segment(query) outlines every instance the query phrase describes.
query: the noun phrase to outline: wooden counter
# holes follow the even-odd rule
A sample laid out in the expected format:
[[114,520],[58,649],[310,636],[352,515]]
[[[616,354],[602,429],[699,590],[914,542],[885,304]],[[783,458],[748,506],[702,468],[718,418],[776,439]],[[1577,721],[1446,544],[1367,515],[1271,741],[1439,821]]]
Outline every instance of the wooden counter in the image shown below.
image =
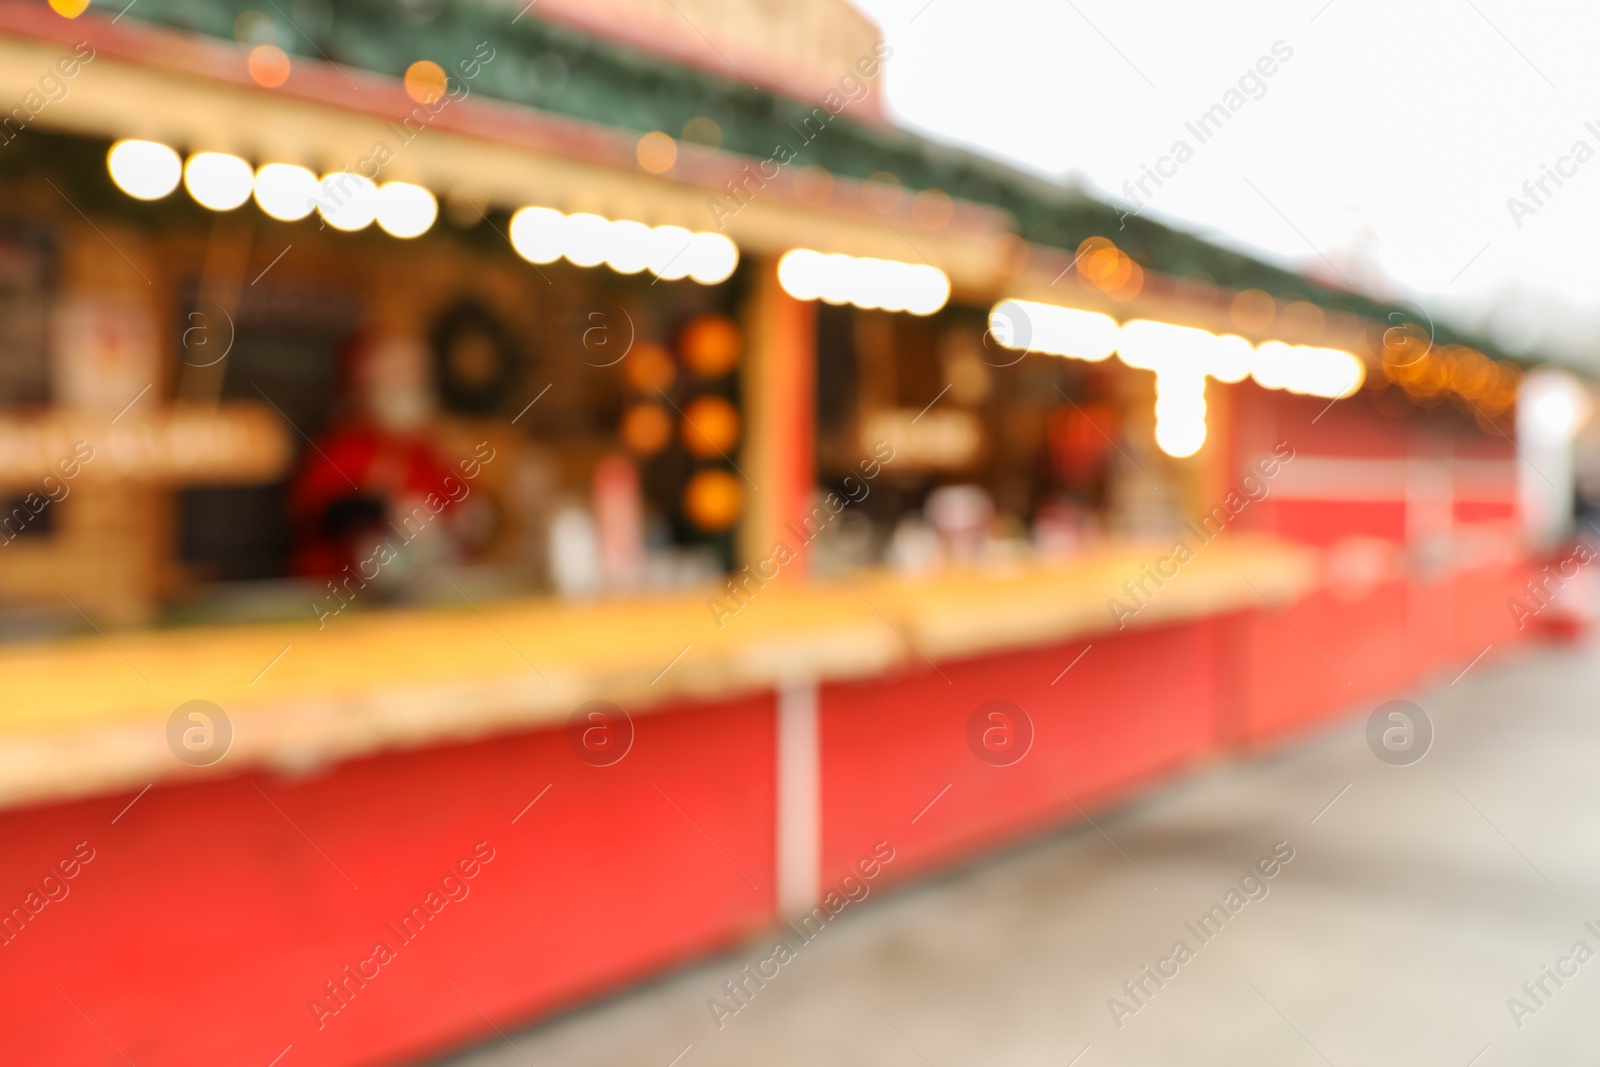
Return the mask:
[[[497,731],[561,723],[584,700],[607,698],[638,714],[660,706],[803,682],[857,678],[1000,649],[1055,643],[1116,628],[1106,602],[1168,551],[1163,542],[1103,548],[1060,565],[946,573],[921,580],[876,573],[802,586],[780,577],[719,624],[707,602],[713,591],[577,604],[537,600],[340,616],[306,623],[217,626],[204,629],[127,632],[0,649],[0,807],[106,793],[185,776],[228,774],[253,765],[299,770],[377,750],[465,740]],[[1241,535],[1203,547],[1128,625],[1139,626],[1273,603],[1284,606],[1313,582],[1314,554],[1305,549]],[[228,755],[211,768],[192,768],[176,759],[166,743],[166,722],[180,703],[211,700],[230,716],[235,735]]]

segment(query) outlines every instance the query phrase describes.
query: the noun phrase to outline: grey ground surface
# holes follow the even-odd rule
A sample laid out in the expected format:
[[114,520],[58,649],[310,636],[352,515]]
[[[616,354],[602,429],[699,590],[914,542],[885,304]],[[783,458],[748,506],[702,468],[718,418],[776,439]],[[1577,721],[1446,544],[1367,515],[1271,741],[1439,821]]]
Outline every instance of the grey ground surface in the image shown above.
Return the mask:
[[[1101,831],[1076,827],[848,909],[719,1031],[706,1004],[742,966],[766,956],[772,937],[441,1062],[452,1067],[705,1067],[709,1065],[1052,1065],[1221,1065],[1563,1067],[1600,1063],[1600,958],[1561,965],[1577,975],[1523,993],[1581,941],[1600,953],[1600,879],[1600,650],[1592,647],[1523,649],[1501,661],[1488,656],[1452,686],[1447,676],[1413,693],[1437,731],[1430,753],[1412,766],[1387,766],[1367,747],[1364,708],[1264,759],[1210,766],[1123,809],[1095,817]],[[1281,839],[1296,850],[1263,899],[1246,904],[1209,944],[1186,929]],[[1119,1030],[1106,1003],[1130,981],[1182,939],[1195,953]],[[1513,995],[1535,1010],[1515,1023],[1506,1001]]]

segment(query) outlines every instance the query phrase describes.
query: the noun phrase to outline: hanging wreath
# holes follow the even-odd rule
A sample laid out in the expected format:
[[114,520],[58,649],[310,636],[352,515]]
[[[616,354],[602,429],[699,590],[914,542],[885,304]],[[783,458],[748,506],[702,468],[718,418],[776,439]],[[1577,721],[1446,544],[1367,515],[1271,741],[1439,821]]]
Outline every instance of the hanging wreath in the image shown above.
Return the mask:
[[434,378],[439,397],[447,409],[458,414],[490,415],[510,396],[522,370],[521,361],[513,339],[500,319],[491,311],[475,301],[467,300],[455,305],[442,315],[435,326],[432,341]]

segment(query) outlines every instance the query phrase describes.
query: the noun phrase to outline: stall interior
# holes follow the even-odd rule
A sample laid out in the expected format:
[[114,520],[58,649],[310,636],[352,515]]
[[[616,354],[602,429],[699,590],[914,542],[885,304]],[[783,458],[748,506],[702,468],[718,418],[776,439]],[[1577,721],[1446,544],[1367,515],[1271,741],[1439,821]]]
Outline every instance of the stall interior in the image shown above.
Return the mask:
[[[746,487],[739,472],[743,267],[718,285],[519,259],[506,239],[507,213],[446,196],[436,226],[408,241],[378,231],[340,232],[317,217],[279,222],[251,204],[211,213],[178,197],[142,204],[112,187],[103,142],[41,134],[0,176],[9,209],[0,224],[0,290],[5,352],[0,368],[0,490],[14,519],[0,540],[0,613],[17,634],[95,624],[139,625],[305,617],[378,607],[545,593],[585,596],[703,584],[729,569]],[[221,463],[213,441],[175,434],[174,423],[198,414],[252,428],[256,454]],[[33,485],[75,435],[94,454],[59,499],[31,513],[29,501],[49,494]],[[106,584],[81,580],[84,567],[117,572]]]
[[[1147,421],[1154,393],[1149,377],[1109,363],[1090,363],[1016,351],[994,344],[984,309],[953,303],[934,315],[920,316],[827,305],[819,307],[816,404],[818,493],[852,501],[814,548],[813,570],[820,574],[875,564],[917,574],[944,567],[1015,563],[1025,558],[1057,558],[1083,550],[1109,535],[1137,536],[1170,528],[1194,464],[1176,463],[1154,449]],[[860,476],[863,459],[893,454],[870,483]]]

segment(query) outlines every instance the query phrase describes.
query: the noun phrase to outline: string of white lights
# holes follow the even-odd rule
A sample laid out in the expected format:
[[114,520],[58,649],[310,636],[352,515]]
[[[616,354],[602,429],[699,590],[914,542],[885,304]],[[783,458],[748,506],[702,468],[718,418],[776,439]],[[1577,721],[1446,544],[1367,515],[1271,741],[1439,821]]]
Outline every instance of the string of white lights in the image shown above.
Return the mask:
[[320,179],[308,168],[274,161],[254,170],[246,160],[223,152],[201,151],[183,160],[175,149],[159,142],[129,139],[116,142],[108,153],[108,169],[115,184],[128,195],[145,201],[165,198],[182,183],[196,203],[217,212],[237,209],[253,196],[264,214],[281,221],[295,221],[318,211],[330,227],[347,232],[361,230],[375,222],[385,232],[403,239],[426,233],[438,216],[438,204],[432,193],[421,186],[394,180],[379,185],[363,176],[347,171],[333,171]]
[[720,283],[730,277],[739,262],[739,248],[723,234],[692,231],[673,225],[651,227],[633,220],[610,220],[592,213],[565,214],[546,207],[523,207],[512,215],[509,236],[513,247],[521,257],[535,264],[547,264],[563,258],[578,266],[590,267],[604,264],[618,273],[633,274],[647,269],[663,280],[691,279],[707,285]]
[[[990,334],[1004,347],[1096,362],[1115,354],[1127,365],[1156,374],[1156,444],[1177,458],[1195,454],[1206,441],[1206,378],[1235,383],[1249,375],[1262,387],[1334,399],[1354,393],[1364,381],[1365,365],[1353,354],[1337,349],[1270,341],[1254,346],[1242,337],[1149,320],[1118,321],[1101,313],[1009,298],[994,305],[989,316]],[[427,232],[438,216],[437,200],[426,188],[397,180],[380,184],[345,170],[320,177],[298,165],[270,161],[256,169],[240,157],[213,151],[194,152],[186,161],[172,147],[153,141],[129,139],[115,142],[107,156],[111,178],[128,196],[153,201],[171,194],[181,182],[196,202],[216,212],[237,209],[253,196],[260,209],[275,220],[296,221],[317,211],[334,230],[358,231],[374,223],[395,237],[412,238]],[[584,213],[565,214],[547,207],[525,206],[512,214],[509,236],[514,250],[530,263],[547,264],[563,258],[580,267],[606,266],[625,275],[647,270],[665,281],[689,278],[706,285],[724,282],[738,266],[739,249],[727,236]],[[778,281],[793,298],[928,315],[945,306],[952,290],[947,275],[931,265],[792,249],[778,263]]]
[[1010,298],[995,304],[989,316],[990,333],[997,343],[1014,350],[1031,351],[1096,362],[1115,352],[1124,364],[1156,373],[1156,441],[1162,450],[1178,458],[1195,454],[1206,440],[1206,378],[1233,384],[1249,376],[1265,388],[1334,399],[1352,395],[1365,381],[1365,365],[1359,357],[1343,350],[1270,341],[1255,345],[1236,335],[1217,335],[1205,330],[1148,320],[1134,320],[1120,324],[1105,314]]
[[821,300],[833,304],[851,304],[860,308],[910,312],[917,315],[931,314],[944,306],[950,296],[950,282],[943,272],[928,264],[912,264],[874,258],[821,253],[806,249],[794,249],[782,256],[778,265],[778,279],[785,291],[799,300]]
[[[344,169],[320,177],[300,165],[271,161],[255,169],[241,157],[214,151],[196,152],[185,161],[176,150],[159,142],[129,139],[115,143],[108,154],[108,169],[118,189],[140,200],[158,200],[171,194],[181,182],[197,204],[219,212],[236,209],[253,197],[260,209],[274,220],[293,222],[318,212],[329,227],[350,233],[374,224],[395,237],[412,238],[429,231],[438,215],[438,202],[427,188],[402,181],[376,182]],[[589,213],[564,214],[546,207],[523,207],[512,215],[509,237],[514,250],[530,263],[547,264],[563,258],[581,267],[604,265],[625,275],[648,270],[665,281],[689,278],[706,285],[724,282],[739,264],[739,249],[730,239],[718,233],[694,232],[672,225],[651,227],[632,220],[611,220]]]

